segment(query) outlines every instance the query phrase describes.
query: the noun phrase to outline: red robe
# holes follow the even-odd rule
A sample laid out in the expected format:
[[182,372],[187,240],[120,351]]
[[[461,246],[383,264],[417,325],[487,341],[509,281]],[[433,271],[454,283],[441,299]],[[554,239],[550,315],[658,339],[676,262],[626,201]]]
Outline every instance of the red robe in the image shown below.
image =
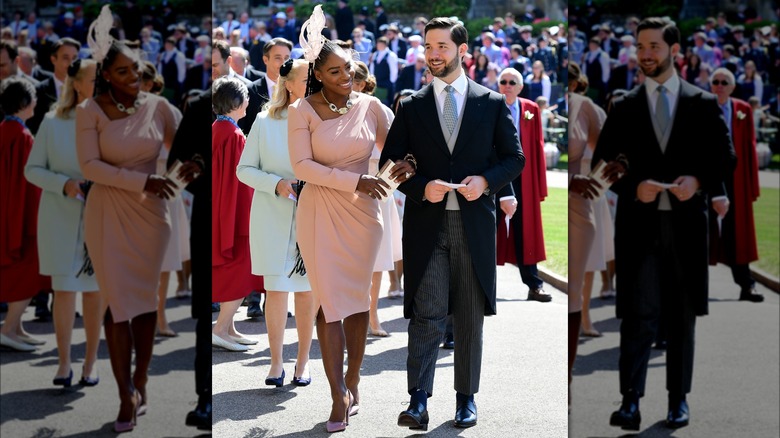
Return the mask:
[[228,121],[215,121],[212,126],[212,302],[226,302],[246,297],[254,289],[262,289],[261,278],[251,274],[251,265],[249,247],[249,221],[251,202],[253,193],[250,187],[239,182],[236,176],[236,168],[241,156],[246,140],[241,130]]
[[41,189],[28,182],[24,176],[23,171],[33,144],[33,138],[29,130],[16,121],[0,121],[0,211],[2,215],[0,222],[0,301],[5,302],[21,301],[35,296],[39,291],[50,288],[50,278],[39,274],[39,264],[37,246],[37,218]]
[[[733,190],[729,191],[729,211],[723,220],[721,234],[718,236],[718,227],[715,219],[717,215],[714,211],[710,210],[710,264],[714,265],[719,262],[727,264],[747,264],[758,259],[753,209],[752,203],[756,201],[760,193],[758,178],[758,166],[754,125],[752,109],[748,103],[738,99],[731,98],[732,106],[732,139],[737,159],[736,168],[733,175]],[[727,182],[727,189],[731,186]]]
[[[544,137],[542,131],[542,116],[537,104],[524,98],[518,98],[520,109],[519,117],[521,142],[522,149],[525,156],[525,166],[521,174],[518,178],[522,192],[521,199],[516,215],[522,224],[523,260],[522,265],[533,265],[546,259],[542,224],[541,203],[548,194],[546,178],[546,161],[544,151]],[[502,265],[506,263],[518,264],[514,241],[516,220],[511,220],[508,236],[504,220],[505,214],[498,208],[497,244],[497,264]],[[534,116],[530,119],[526,119],[526,111]],[[514,180],[513,185],[516,191],[518,180]]]

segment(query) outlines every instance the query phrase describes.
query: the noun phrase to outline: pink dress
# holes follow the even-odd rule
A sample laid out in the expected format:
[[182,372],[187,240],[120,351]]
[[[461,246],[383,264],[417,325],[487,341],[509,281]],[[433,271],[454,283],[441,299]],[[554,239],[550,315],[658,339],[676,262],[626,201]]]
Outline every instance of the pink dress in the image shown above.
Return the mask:
[[300,99],[289,107],[288,125],[289,151],[295,177],[306,182],[298,203],[297,226],[298,244],[304,261],[315,301],[315,308],[321,307],[327,322],[334,322],[356,313],[368,311],[370,302],[369,287],[375,262],[382,237],[382,221],[377,200],[356,191],[360,176],[368,173],[369,160],[375,144],[382,149],[389,127],[389,122],[378,99],[360,93],[353,101],[354,105],[348,113],[334,119],[322,121],[306,99]]
[[115,323],[129,320],[138,315],[157,311],[157,288],[163,260],[171,231],[170,219],[166,200],[143,191],[147,177],[156,172],[156,163],[164,144],[171,144],[177,128],[176,118],[167,101],[157,96],[143,93],[143,103],[135,114],[111,121],[92,98],[77,106],[76,117],[77,153],[83,176],[95,182],[88,194],[84,212],[85,240],[94,268],[100,291],[108,305]]

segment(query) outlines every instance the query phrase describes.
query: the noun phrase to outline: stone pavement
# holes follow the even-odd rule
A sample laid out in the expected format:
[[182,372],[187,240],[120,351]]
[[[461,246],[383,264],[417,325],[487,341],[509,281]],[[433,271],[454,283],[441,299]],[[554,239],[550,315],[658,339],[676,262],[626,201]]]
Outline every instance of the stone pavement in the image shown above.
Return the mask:
[[[567,433],[566,394],[566,326],[567,300],[564,294],[545,285],[554,297],[551,303],[525,302],[526,290],[515,266],[498,267],[498,315],[485,318],[483,365],[480,392],[476,395],[479,417],[478,425],[469,429],[457,429],[452,425],[455,408],[453,381],[453,355],[451,350],[439,350],[434,395],[429,401],[430,424],[427,437],[565,437]],[[288,320],[284,353],[286,376],[284,387],[278,388],[263,385],[271,361],[264,321],[247,321],[243,306],[236,316],[238,330],[261,342],[242,354],[213,348],[214,435],[222,437],[287,437],[326,436],[325,425],[331,406],[329,388],[324,374],[316,335],[312,346],[310,368],[313,381],[307,388],[290,385],[297,345],[293,319]],[[392,335],[387,338],[369,337],[361,375],[360,391],[361,407],[359,414],[351,418],[344,436],[365,437],[402,437],[415,435],[414,431],[396,425],[397,415],[406,408],[408,400],[405,369],[408,321],[403,318],[401,301],[386,298],[387,283],[385,278],[379,303],[379,313],[384,328]]]
[[[111,429],[119,409],[119,401],[103,334],[97,364],[101,382],[95,387],[82,387],[76,384],[80,378],[85,346],[85,338],[81,319],[77,319],[73,334],[72,347],[74,385],[67,389],[51,385],[58,364],[53,323],[34,322],[34,307],[29,307],[23,318],[25,329],[33,335],[47,342],[34,353],[22,353],[4,349],[0,353],[0,436],[5,438],[50,437],[112,437],[118,435]],[[123,437],[191,437],[208,435],[184,424],[187,412],[193,409],[197,400],[194,383],[195,321],[190,318],[190,300],[168,298],[166,314],[173,330],[180,334],[175,338],[157,338],[150,370],[150,377],[147,388],[149,399],[149,412],[140,418],[133,432],[122,434]],[[168,296],[175,296],[175,281],[171,281]],[[76,309],[81,313],[79,297]]]

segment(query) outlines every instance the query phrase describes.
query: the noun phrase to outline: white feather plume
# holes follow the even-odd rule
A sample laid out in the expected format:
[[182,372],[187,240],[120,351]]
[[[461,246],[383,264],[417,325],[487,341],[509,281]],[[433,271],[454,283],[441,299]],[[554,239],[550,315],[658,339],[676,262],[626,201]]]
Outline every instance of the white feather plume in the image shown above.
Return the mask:
[[87,38],[87,43],[91,50],[93,59],[100,63],[105,57],[113,42],[113,38],[110,33],[114,23],[114,19],[110,9],[109,5],[104,5],[99,15],[96,20],[92,22],[89,28]]
[[321,31],[326,27],[326,19],[321,7],[318,3],[315,7],[310,17],[302,26],[299,40],[300,44],[304,51],[304,58],[309,62],[314,63],[326,41]]

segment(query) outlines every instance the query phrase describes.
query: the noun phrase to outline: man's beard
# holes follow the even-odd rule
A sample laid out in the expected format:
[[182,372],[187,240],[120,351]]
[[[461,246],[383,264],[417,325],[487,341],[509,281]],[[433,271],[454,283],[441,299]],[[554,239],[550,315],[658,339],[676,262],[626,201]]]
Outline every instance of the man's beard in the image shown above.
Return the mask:
[[646,77],[655,78],[659,76],[668,70],[671,66],[671,53],[668,57],[661,61],[661,63],[657,65],[655,69],[648,71],[644,68],[646,67],[640,63],[640,67],[645,75]]
[[442,78],[447,76],[458,68],[460,61],[458,57],[455,57],[451,62],[444,65],[439,72],[435,71],[433,67],[428,63],[428,67],[432,75],[436,77]]

